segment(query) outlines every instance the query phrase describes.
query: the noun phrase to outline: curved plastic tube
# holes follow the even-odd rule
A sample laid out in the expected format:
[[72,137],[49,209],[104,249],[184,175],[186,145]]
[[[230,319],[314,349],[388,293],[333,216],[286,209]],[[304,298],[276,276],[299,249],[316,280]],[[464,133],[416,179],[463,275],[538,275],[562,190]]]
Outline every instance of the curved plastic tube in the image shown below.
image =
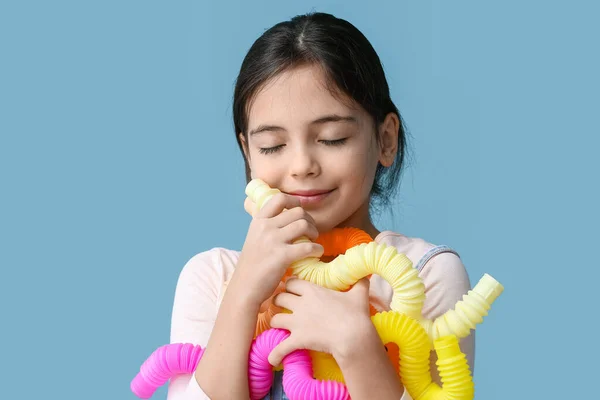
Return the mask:
[[[403,254],[398,253],[394,247],[372,242],[365,244],[364,243],[347,250],[345,254],[339,256],[329,263],[322,262],[316,256],[294,262],[290,267],[296,276],[327,288],[337,290],[347,290],[359,280],[374,273],[380,275],[390,283],[394,292],[391,304],[392,310],[404,313],[416,319],[420,317],[425,296],[423,283],[418,276],[418,271],[414,269],[411,261]],[[260,209],[270,198],[280,191],[276,189],[272,189],[265,183],[258,179],[254,179],[246,186],[246,194]],[[310,241],[305,236],[296,241]]]
[[250,398],[253,400],[262,399],[268,392],[273,383],[273,369],[268,360],[268,355],[278,344],[289,336],[289,332],[279,329],[269,329],[255,338],[252,344],[249,355],[248,379],[249,379]]
[[373,242],[373,240],[371,236],[362,230],[354,227],[345,227],[341,228],[336,228],[328,232],[320,234],[314,242],[322,245],[324,249],[323,256],[337,256],[345,253],[348,249],[358,245]]
[[284,360],[283,387],[290,400],[349,400],[349,394],[346,387],[341,383],[330,380],[319,380],[313,379],[313,374],[310,356],[306,350],[298,350],[286,356]]
[[138,397],[142,399],[150,399],[157,389],[163,385],[173,376],[177,374],[193,373],[204,352],[203,347],[187,343],[184,344],[178,343],[176,344],[170,344],[159,347],[141,366],[140,371],[132,381],[130,387],[133,393]]
[[[484,317],[494,301],[503,291],[503,286],[488,274],[484,275],[474,289],[468,292],[455,307],[433,321],[422,319],[422,309],[424,298],[424,286],[410,260],[404,255],[399,253],[393,247],[371,242],[353,247],[329,263],[325,263],[316,258],[307,258],[296,262],[291,265],[295,275],[301,278],[334,290],[346,290],[360,279],[374,273],[384,278],[393,287],[393,295],[390,307],[393,311],[401,312],[419,321],[428,333],[431,343],[441,336],[453,334],[460,338],[466,337]],[[273,196],[280,190],[270,188],[265,182],[259,179],[253,179],[246,187],[246,195],[260,208]],[[305,236],[296,241],[310,241]]]
[[[457,340],[466,336],[483,318],[495,300],[503,291],[503,286],[486,273],[473,290],[469,291],[455,307],[433,321],[424,320],[421,315],[424,298],[424,286],[412,264],[406,256],[397,252],[395,248],[369,241],[363,236],[355,235],[358,244],[337,257],[331,263],[325,263],[316,258],[300,260],[290,266],[290,271],[301,278],[332,289],[346,290],[360,279],[371,274],[376,273],[388,281],[394,290],[391,306],[393,311],[374,314],[372,319],[384,343],[395,343],[399,350],[399,371],[404,386],[415,400],[460,399],[470,400],[473,396],[472,382],[465,356],[460,351]],[[284,386],[291,399],[346,399],[348,395],[340,371],[332,357],[299,350],[284,358]],[[156,350],[142,365],[139,372],[131,383],[131,390],[140,398],[147,399],[175,374],[192,373],[204,352],[203,348],[188,343],[165,345]],[[272,369],[267,359],[269,352],[289,333],[279,330],[271,329],[259,335],[257,326],[257,335],[252,345],[249,363],[249,375],[251,396],[264,397],[272,383]],[[270,188],[261,180],[253,180],[247,185],[246,194],[260,207],[279,190]],[[429,371],[429,354],[432,344],[438,354],[438,368],[444,382],[443,389],[433,383]],[[315,367],[314,376],[333,379],[342,382],[314,380],[311,357]],[[304,236],[297,241],[310,240]]]
[[[324,250],[323,256],[337,256],[345,253],[348,249],[360,244],[372,242],[373,240],[370,235],[359,229],[351,227],[345,227],[343,228],[336,228],[331,231],[321,234],[316,241],[323,246]],[[284,290],[284,287],[280,285],[271,297],[264,302],[259,311],[257,318],[257,324],[255,330],[254,338],[270,328],[270,322],[273,316],[283,311],[282,309],[274,305],[272,301],[277,294]],[[292,274],[292,270],[288,269],[282,280],[283,284]],[[370,304],[371,315],[373,315],[378,311]]]
[[393,312],[384,312],[371,317],[383,343],[396,343],[399,348],[399,362],[400,378],[405,388],[414,400],[471,400],[474,396],[474,387],[466,357],[460,350],[457,338],[453,335],[443,337],[435,341],[434,345],[438,358],[437,365],[443,383],[442,388],[433,382],[430,371],[430,343],[428,335],[420,324],[415,320],[404,315]]
[[[178,374],[193,374],[199,361],[204,353],[204,348],[198,345],[177,343],[161,346],[142,364],[140,371],[131,382],[130,387],[132,391],[138,398],[147,399],[151,398],[158,388],[165,384],[169,379]],[[292,400],[345,400],[349,398],[347,389],[343,384],[335,381],[319,380],[313,379],[312,362],[308,350],[296,350],[285,357],[282,362],[284,369],[283,383],[288,397]],[[268,360],[268,355],[278,344],[289,336],[289,332],[281,329],[269,329],[253,340],[249,354],[248,374],[250,395],[251,400],[262,399],[268,392],[273,383],[273,369]]]
[[432,343],[442,336],[455,335],[459,340],[469,335],[471,329],[475,329],[477,324],[479,324],[483,321],[483,317],[487,315],[491,305],[502,292],[504,288],[501,284],[488,274],[484,274],[476,286],[465,295],[461,301],[457,302],[454,308],[440,316],[433,321],[421,319],[420,322],[427,332]]
[[[471,400],[474,395],[474,387],[465,355],[460,350],[457,338],[453,335],[446,336],[438,339],[434,342],[434,347],[438,356],[437,366],[443,383],[442,388],[432,381],[430,367],[430,339],[421,325],[415,320],[405,315],[391,311],[379,313],[371,318],[383,344],[395,343],[398,347],[397,367],[402,383],[413,399],[418,400],[448,400],[452,399]],[[315,378],[332,380],[344,383],[343,376],[332,356],[324,353],[311,352]]]

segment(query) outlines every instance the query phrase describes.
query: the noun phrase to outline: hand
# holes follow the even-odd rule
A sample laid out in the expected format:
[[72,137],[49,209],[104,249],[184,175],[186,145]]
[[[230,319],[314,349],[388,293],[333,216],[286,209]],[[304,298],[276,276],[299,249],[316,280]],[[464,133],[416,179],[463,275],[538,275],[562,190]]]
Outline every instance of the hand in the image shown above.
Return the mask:
[[[299,200],[287,194],[279,193],[272,198],[259,210],[255,210],[238,263],[232,280],[237,277],[239,284],[244,290],[247,295],[247,300],[259,305],[272,295],[284,275],[287,268],[295,261],[310,257],[320,257],[323,253],[323,248],[320,244],[303,242],[294,244],[297,239],[305,235],[313,241],[318,237],[318,232],[313,218],[301,208]],[[247,200],[245,206],[248,211],[249,204]]]
[[332,354],[336,359],[347,356],[367,335],[372,334],[373,326],[370,318],[369,301],[369,291],[370,281],[366,278],[361,279],[347,292],[334,291],[297,278],[289,278],[286,283],[286,292],[278,294],[274,300],[274,305],[290,310],[292,314],[284,313],[275,315],[271,321],[271,327],[283,329],[290,331],[290,336],[273,349],[269,356],[270,365],[278,366],[286,355],[297,349],[307,349]]

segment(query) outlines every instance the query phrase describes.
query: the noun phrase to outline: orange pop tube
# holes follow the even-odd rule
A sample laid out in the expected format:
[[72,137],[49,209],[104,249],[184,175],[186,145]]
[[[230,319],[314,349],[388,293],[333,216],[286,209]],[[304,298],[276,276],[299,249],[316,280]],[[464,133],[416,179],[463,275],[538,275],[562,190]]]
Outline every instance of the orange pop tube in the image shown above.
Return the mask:
[[323,256],[337,256],[344,253],[349,249],[358,245],[372,242],[373,240],[370,235],[360,229],[352,227],[345,227],[343,228],[338,228],[331,231],[319,235],[319,237],[314,242],[322,245],[324,249]]
[[[316,241],[324,247],[324,252],[323,256],[337,256],[344,253],[348,249],[360,244],[372,242],[373,240],[370,235],[359,229],[351,227],[338,228],[320,235]],[[292,274],[292,270],[288,268],[279,286],[271,297],[262,304],[258,314],[254,337],[256,337],[265,331],[270,328],[270,322],[272,317],[283,310],[273,304],[273,298],[279,293],[283,291],[285,282]],[[370,310],[372,316],[377,312],[377,311],[370,303]]]

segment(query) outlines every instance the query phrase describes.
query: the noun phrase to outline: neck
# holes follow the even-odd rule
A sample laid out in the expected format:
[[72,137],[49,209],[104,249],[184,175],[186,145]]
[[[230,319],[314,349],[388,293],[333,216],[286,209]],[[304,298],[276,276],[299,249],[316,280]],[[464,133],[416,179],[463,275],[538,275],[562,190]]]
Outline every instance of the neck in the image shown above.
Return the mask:
[[364,231],[368,234],[374,239],[380,232],[374,225],[371,220],[369,213],[368,202],[366,202],[352,215],[348,219],[336,226],[340,228],[343,227],[354,227],[360,229]]

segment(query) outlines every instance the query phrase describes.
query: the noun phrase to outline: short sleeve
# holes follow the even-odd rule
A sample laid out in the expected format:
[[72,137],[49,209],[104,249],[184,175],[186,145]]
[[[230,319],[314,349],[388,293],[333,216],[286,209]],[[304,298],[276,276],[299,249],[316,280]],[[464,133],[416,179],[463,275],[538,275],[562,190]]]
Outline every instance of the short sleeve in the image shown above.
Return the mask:
[[[170,343],[190,343],[205,347],[212,331],[217,314],[218,308],[217,302],[223,278],[220,249],[214,249],[198,254],[189,260],[181,271],[176,287],[171,320],[171,334]],[[167,400],[209,400],[209,398],[200,387],[192,374],[181,374],[173,377],[169,383]]]

